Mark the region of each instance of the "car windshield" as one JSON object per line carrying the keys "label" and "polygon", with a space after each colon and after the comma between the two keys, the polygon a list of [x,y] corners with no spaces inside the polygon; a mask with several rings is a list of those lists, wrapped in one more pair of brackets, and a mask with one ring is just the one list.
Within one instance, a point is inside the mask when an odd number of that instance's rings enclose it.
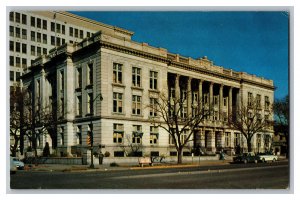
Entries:
{"label": "car windshield", "polygon": [[19,159],[15,158],[13,158],[13,161],[19,161]]}

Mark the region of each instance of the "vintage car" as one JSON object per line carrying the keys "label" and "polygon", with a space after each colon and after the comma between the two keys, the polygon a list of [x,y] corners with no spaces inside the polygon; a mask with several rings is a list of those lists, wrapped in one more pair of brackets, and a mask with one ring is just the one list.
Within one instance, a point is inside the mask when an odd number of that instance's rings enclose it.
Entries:
{"label": "vintage car", "polygon": [[233,161],[239,163],[239,162],[244,163],[249,163],[251,162],[256,163],[258,162],[258,158],[255,154],[254,152],[249,152],[247,153],[243,153],[237,156],[233,157]]}
{"label": "vintage car", "polygon": [[269,161],[276,162],[278,160],[278,156],[272,154],[264,153],[259,153],[257,156],[259,161],[261,162],[265,162]]}
{"label": "vintage car", "polygon": [[10,157],[10,161],[12,161],[10,163],[19,170],[23,170],[24,168],[24,163],[17,158],[15,157]]}

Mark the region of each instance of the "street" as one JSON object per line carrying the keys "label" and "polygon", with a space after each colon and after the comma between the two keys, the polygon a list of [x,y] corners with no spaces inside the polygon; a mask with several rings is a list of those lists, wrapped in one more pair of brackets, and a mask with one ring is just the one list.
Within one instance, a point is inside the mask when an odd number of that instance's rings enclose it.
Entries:
{"label": "street", "polygon": [[240,164],[234,164],[223,166],[210,166],[202,167],[180,168],[152,169],[103,171],[81,172],[47,172],[25,171],[18,171],[18,173],[11,176],[11,188],[14,189],[287,189],[289,186],[289,168],[287,162],[278,163]]}

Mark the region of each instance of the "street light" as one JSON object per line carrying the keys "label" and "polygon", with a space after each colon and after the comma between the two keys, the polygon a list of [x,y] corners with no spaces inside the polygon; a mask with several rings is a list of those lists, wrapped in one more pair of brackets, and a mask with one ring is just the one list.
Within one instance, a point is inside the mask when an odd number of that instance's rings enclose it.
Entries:
{"label": "street light", "polygon": [[[92,169],[94,168],[93,157],[93,125],[92,121],[93,117],[93,113],[91,113],[90,118],[90,125],[91,123],[89,137],[90,141],[91,153],[91,161],[90,168]],[[90,103],[92,106],[94,102],[100,95],[100,101],[104,100],[103,99],[102,95],[101,94],[100,92]],[[94,110],[93,108],[92,112]]]}

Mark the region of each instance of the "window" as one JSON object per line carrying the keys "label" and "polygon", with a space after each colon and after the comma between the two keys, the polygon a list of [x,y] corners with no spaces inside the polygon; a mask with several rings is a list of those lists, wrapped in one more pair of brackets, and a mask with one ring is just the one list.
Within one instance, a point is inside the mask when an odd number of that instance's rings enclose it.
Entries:
{"label": "window", "polygon": [[25,25],[27,24],[27,16],[24,14],[22,14],[22,24],[26,24]]}
{"label": "window", "polygon": [[62,38],[62,45],[65,44],[65,39]]}
{"label": "window", "polygon": [[27,53],[27,45],[26,44],[22,44],[22,53],[25,54]]}
{"label": "window", "polygon": [[60,130],[60,145],[64,145],[64,127],[61,127]]}
{"label": "window", "polygon": [[51,31],[54,32],[55,32],[55,23],[53,22],[51,22]]}
{"label": "window", "polygon": [[78,29],[75,28],[75,37],[78,38]]}
{"label": "window", "polygon": [[46,30],[47,30],[47,21],[45,20],[43,20],[43,29]]}
{"label": "window", "polygon": [[231,139],[230,141],[231,137],[231,133],[229,132],[225,132],[225,147],[230,147]]}
{"label": "window", "polygon": [[10,56],[9,59],[10,66],[14,66],[14,57],[12,56]]}
{"label": "window", "polygon": [[41,19],[39,18],[37,18],[37,28],[41,28]]}
{"label": "window", "polygon": [[10,51],[14,51],[14,42],[12,41],[9,42],[9,47]]}
{"label": "window", "polygon": [[20,32],[20,28],[16,27],[16,37],[19,38],[21,37]]}
{"label": "window", "polygon": [[27,39],[27,30],[26,29],[22,29],[22,39]]}
{"label": "window", "polygon": [[65,34],[65,25],[62,25],[62,34]]}
{"label": "window", "polygon": [[181,111],[180,114],[181,118],[185,119],[186,117],[187,119],[187,108],[185,105],[181,107]]}
{"label": "window", "polygon": [[113,82],[116,83],[122,84],[122,64],[114,63],[113,64]]}
{"label": "window", "polygon": [[88,106],[87,110],[89,114],[93,114],[93,93],[88,93]]}
{"label": "window", "polygon": [[249,92],[248,93],[248,106],[252,106],[253,98],[253,94]]}
{"label": "window", "polygon": [[192,104],[194,105],[198,105],[198,93],[196,92],[192,92]]}
{"label": "window", "polygon": [[175,140],[173,138],[171,134],[169,134],[169,144],[174,145],[175,144]]}
{"label": "window", "polygon": [[20,80],[21,73],[20,72],[16,72],[16,81],[19,82]]}
{"label": "window", "polygon": [[37,42],[39,42],[40,44],[41,40],[41,33],[37,33]]}
{"label": "window", "polygon": [[261,147],[261,134],[257,134],[256,136],[256,140],[257,144],[256,144],[258,152],[259,152],[259,150]]}
{"label": "window", "polygon": [[43,44],[47,44],[47,35],[45,34],[43,34]]}
{"label": "window", "polygon": [[56,24],[56,32],[59,33],[61,32],[61,25],[60,24]]}
{"label": "window", "polygon": [[240,134],[238,133],[234,133],[234,147],[238,147],[236,146],[240,145]]}
{"label": "window", "polygon": [[82,96],[81,95],[76,97],[78,98],[76,99],[77,103],[76,110],[76,114],[77,116],[81,116],[82,114]]}
{"label": "window", "polygon": [[35,41],[35,32],[33,31],[31,31],[31,41]]}
{"label": "window", "polygon": [[31,44],[31,55],[34,56],[35,56],[35,46],[32,46]]}
{"label": "window", "polygon": [[93,83],[93,65],[91,62],[89,65],[88,63],[87,72],[87,85],[92,85]]}
{"label": "window", "polygon": [[90,32],[85,33],[87,34],[87,37],[90,37]]}
{"label": "window", "polygon": [[20,67],[21,65],[21,61],[20,57],[16,57],[16,67]]}
{"label": "window", "polygon": [[31,26],[34,27],[35,27],[35,17],[31,17]]}
{"label": "window", "polygon": [[155,98],[150,98],[150,107],[149,105],[150,113],[151,118],[152,117],[156,117],[157,115],[157,99]]}
{"label": "window", "polygon": [[158,142],[158,127],[156,126],[150,126],[150,144],[157,144]]}
{"label": "window", "polygon": [[257,94],[256,98],[257,108],[261,108],[261,95]]}
{"label": "window", "polygon": [[83,35],[83,30],[80,30],[80,37],[82,40],[84,36]]}
{"label": "window", "polygon": [[20,53],[21,51],[21,46],[19,45],[22,45],[18,42],[16,42],[16,52]]}
{"label": "window", "polygon": [[76,137],[76,143],[79,145],[83,144],[82,143],[82,127],[80,124],[78,127],[77,125],[76,135],[77,139]]}
{"label": "window", "polygon": [[26,58],[22,58],[22,68],[25,68],[23,69],[27,68],[27,59]]}
{"label": "window", "polygon": [[140,77],[141,73],[141,69],[136,67],[133,67],[132,70],[132,82],[133,86],[137,87],[141,87],[141,81]]}
{"label": "window", "polygon": [[132,141],[133,144],[138,144],[142,143],[142,137],[143,135],[142,130],[142,126],[140,125],[133,125]]}
{"label": "window", "polygon": [[10,81],[14,81],[14,71],[10,71]]}
{"label": "window", "polygon": [[60,46],[61,44],[61,40],[58,36],[56,39],[56,46]]}
{"label": "window", "polygon": [[51,45],[55,46],[55,37],[53,36],[51,36]]}
{"label": "window", "polygon": [[41,56],[41,47],[37,47],[37,56]]}
{"label": "window", "polygon": [[10,12],[9,15],[10,21],[12,21],[13,23],[14,19],[14,12]]}
{"label": "window", "polygon": [[15,13],[16,21],[18,23],[20,23],[20,13],[15,12],[17,13]]}
{"label": "window", "polygon": [[64,70],[61,70],[60,73],[60,87],[59,87],[61,91],[64,91]]}
{"label": "window", "polygon": [[123,111],[122,107],[123,108],[122,102],[123,100],[123,95],[122,93],[118,93],[114,92],[113,95],[113,112],[116,113],[122,113]]}
{"label": "window", "polygon": [[185,131],[184,129],[180,136],[180,139],[182,145],[187,138],[188,136],[188,130],[185,129]]}
{"label": "window", "polygon": [[113,143],[123,143],[124,126],[123,124],[122,124],[113,124]]}
{"label": "window", "polygon": [[156,90],[157,88],[157,81],[158,73],[153,71],[150,71],[150,89],[152,89]]}
{"label": "window", "polygon": [[132,98],[132,114],[136,115],[140,115],[141,113],[141,96],[133,95]]}
{"label": "window", "polygon": [[270,106],[270,101],[268,96],[265,96],[265,105],[264,106],[266,110],[268,110]]}
{"label": "window", "polygon": [[216,107],[219,103],[219,100],[217,99],[219,99],[217,95],[215,96],[214,96],[213,100],[215,101],[213,102],[215,106],[216,104]]}
{"label": "window", "polygon": [[69,27],[69,35],[73,37],[73,28],[71,27]]}
{"label": "window", "polygon": [[223,98],[223,106],[226,107],[227,107],[227,97]]}
{"label": "window", "polygon": [[12,26],[9,27],[10,36],[13,37],[14,37],[14,27]]}
{"label": "window", "polygon": [[82,68],[77,68],[77,88],[82,88]]}
{"label": "window", "polygon": [[43,54],[46,55],[47,53],[47,49],[45,48],[43,48]]}

